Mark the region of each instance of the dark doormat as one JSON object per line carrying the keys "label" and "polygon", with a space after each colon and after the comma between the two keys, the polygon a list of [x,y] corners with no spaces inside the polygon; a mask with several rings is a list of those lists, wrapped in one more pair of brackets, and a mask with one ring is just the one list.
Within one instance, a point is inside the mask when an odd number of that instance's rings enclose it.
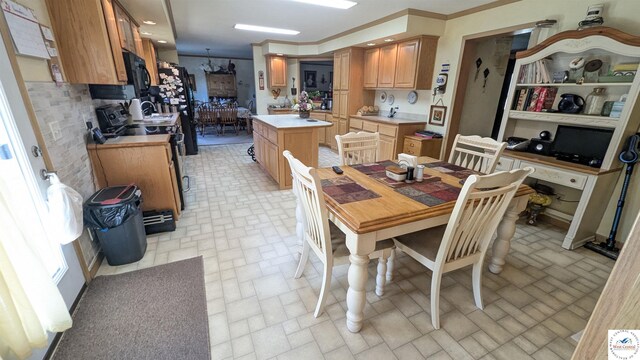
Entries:
{"label": "dark doormat", "polygon": [[96,277],[89,285],[78,305],[73,318],[73,327],[64,333],[52,358],[56,360],[74,359],[210,359],[210,350],[207,307],[205,291],[203,261],[202,256],[163,265],[122,274]]}

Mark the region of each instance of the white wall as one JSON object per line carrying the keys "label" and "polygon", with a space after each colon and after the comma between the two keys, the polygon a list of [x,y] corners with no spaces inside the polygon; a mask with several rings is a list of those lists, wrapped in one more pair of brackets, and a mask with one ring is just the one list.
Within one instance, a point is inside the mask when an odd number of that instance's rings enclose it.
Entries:
{"label": "white wall", "polygon": [[[244,59],[211,58],[211,62],[215,65],[227,67],[229,60],[235,65],[236,75],[237,94],[239,105],[244,106],[246,102],[254,97],[255,91],[253,66],[253,61]],[[205,73],[199,66],[208,62],[208,57],[179,56],[179,61],[180,65],[186,68],[190,74],[195,75],[197,91],[194,94],[196,100],[208,101],[207,88]]]}

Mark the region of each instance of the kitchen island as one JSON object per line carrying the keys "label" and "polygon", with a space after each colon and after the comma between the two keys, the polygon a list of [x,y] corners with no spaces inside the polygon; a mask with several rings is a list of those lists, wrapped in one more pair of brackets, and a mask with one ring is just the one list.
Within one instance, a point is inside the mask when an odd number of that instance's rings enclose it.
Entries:
{"label": "kitchen island", "polygon": [[253,133],[255,154],[256,160],[260,165],[278,184],[280,189],[292,188],[292,180],[289,165],[282,154],[284,150],[289,150],[293,155],[307,166],[318,167],[318,129],[333,125],[329,122],[312,119],[301,119],[296,113],[287,115],[258,115],[253,117]]}

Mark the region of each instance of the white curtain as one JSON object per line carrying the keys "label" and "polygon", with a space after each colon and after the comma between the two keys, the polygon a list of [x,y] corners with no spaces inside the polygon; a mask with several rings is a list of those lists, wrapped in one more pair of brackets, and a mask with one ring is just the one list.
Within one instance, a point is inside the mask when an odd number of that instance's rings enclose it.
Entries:
{"label": "white curtain", "polygon": [[[14,210],[25,199],[18,199],[0,177],[0,359],[23,358],[30,356],[32,348],[47,346],[47,332],[61,332],[71,327],[72,321],[63,299],[46,266],[47,259],[42,258],[43,252],[40,243],[37,247],[33,239],[33,229],[29,229],[29,220],[15,216],[20,213]],[[38,216],[32,213],[33,218]],[[32,223],[39,220],[33,219]]]}

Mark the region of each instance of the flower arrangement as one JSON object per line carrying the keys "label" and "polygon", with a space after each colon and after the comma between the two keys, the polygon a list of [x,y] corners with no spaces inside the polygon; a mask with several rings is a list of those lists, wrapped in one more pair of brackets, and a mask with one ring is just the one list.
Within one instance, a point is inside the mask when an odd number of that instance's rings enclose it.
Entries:
{"label": "flower arrangement", "polygon": [[309,98],[309,94],[305,91],[301,91],[301,92],[298,98],[298,101],[293,107],[294,110],[302,112],[308,112],[312,110],[314,106],[313,107],[313,103]]}

